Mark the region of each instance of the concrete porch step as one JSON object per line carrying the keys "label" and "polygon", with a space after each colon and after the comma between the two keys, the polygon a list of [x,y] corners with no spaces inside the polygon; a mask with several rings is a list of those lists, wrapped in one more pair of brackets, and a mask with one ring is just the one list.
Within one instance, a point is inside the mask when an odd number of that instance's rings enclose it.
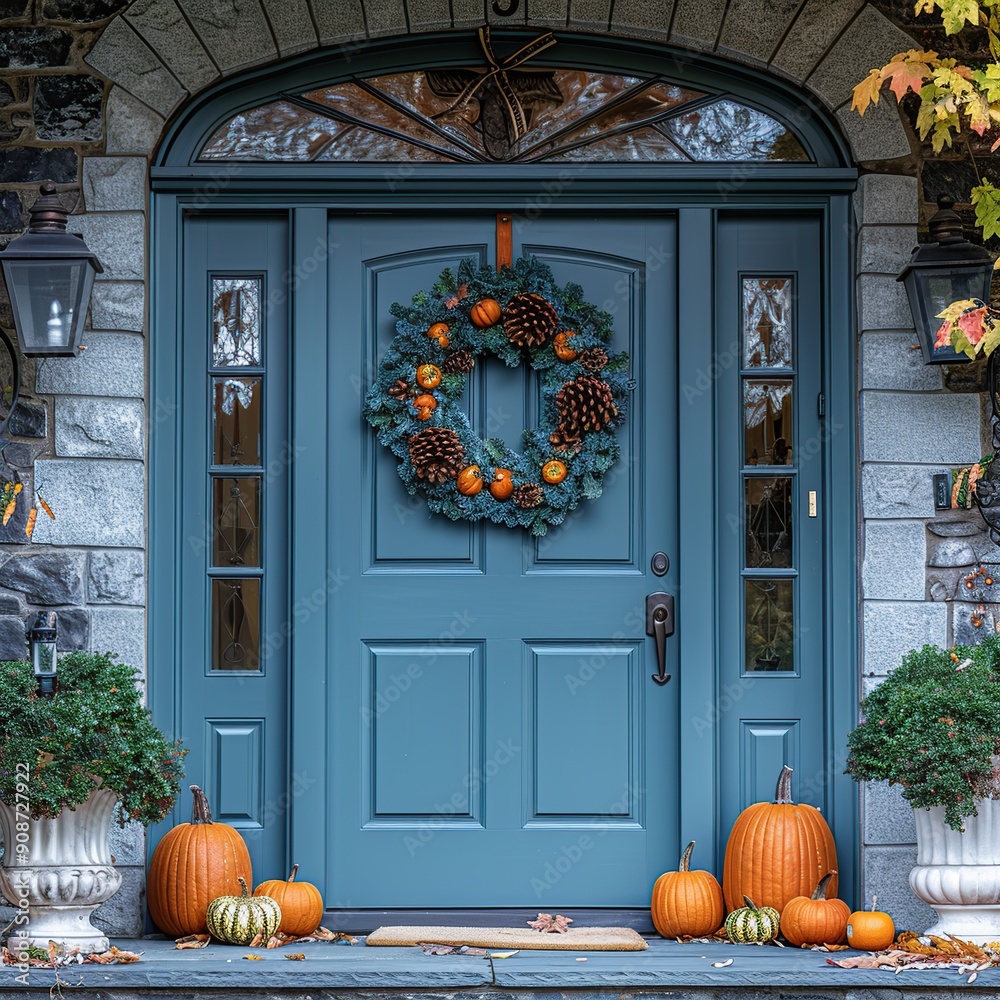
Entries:
{"label": "concrete porch step", "polygon": [[[359,1000],[412,1000],[412,993],[498,1000],[505,996],[552,998],[569,989],[578,1000],[609,1000],[650,996],[674,1000],[724,1000],[769,996],[800,1000],[918,1000],[934,1000],[958,990],[972,997],[1000,997],[1000,969],[981,972],[972,986],[953,971],[911,971],[895,975],[889,971],[839,969],[826,964],[826,954],[789,948],[741,946],[720,943],[683,945],[653,938],[647,951],[635,953],[521,952],[509,959],[424,955],[420,949],[313,943],[268,951],[218,945],[199,950],[177,951],[171,940],[115,940],[118,947],[144,953],[141,962],[122,966],[81,965],[59,971],[64,994],[80,1000],[120,1000],[240,997],[255,1000],[274,997],[302,1000],[348,995]],[[57,981],[53,970],[30,970],[27,988],[16,981],[17,969],[5,966],[0,973],[0,998],[48,993]],[[284,952],[306,954],[304,961],[288,961]],[[724,969],[711,966],[731,958],[734,963]],[[244,954],[262,955],[262,961],[245,960]]]}

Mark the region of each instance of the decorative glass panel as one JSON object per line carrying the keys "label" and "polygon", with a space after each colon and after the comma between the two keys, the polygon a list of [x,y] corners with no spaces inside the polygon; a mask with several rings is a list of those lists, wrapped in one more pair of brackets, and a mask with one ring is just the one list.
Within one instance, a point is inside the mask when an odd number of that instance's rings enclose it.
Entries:
{"label": "decorative glass panel", "polygon": [[245,566],[256,567],[260,565],[260,539],[261,531],[260,508],[261,479],[257,478],[216,478],[213,482],[213,566]]}
{"label": "decorative glass panel", "polygon": [[261,362],[261,329],[260,325],[261,279],[257,277],[217,277],[212,279],[213,342],[212,361],[213,367],[242,366],[259,366]]}
{"label": "decorative glass panel", "polygon": [[219,465],[261,466],[261,420],[262,382],[259,378],[215,378],[213,407],[214,423],[214,463]]}
{"label": "decorative glass panel", "polygon": [[317,158],[345,127],[327,116],[303,109],[287,101],[275,101],[240,113],[232,118],[215,132],[202,149],[200,158],[251,161],[308,161]]}
{"label": "decorative glass panel", "polygon": [[743,382],[744,394],[744,422],[745,444],[744,462],[748,465],[792,465],[792,441],[793,421],[791,381],[757,381],[748,379]]}
{"label": "decorative glass panel", "polygon": [[435,68],[348,80],[287,97],[239,113],[215,131],[199,155],[208,160],[519,162],[566,159],[601,162],[652,161],[802,161],[810,159],[801,144],[784,125],[762,112],[725,97],[715,98],[664,78],[536,66],[530,55],[497,72],[488,65]]}
{"label": "decorative glass panel", "polygon": [[212,670],[260,671],[260,662],[261,582],[259,578],[242,579],[228,578],[216,578],[211,581],[212,591]]}
{"label": "decorative glass panel", "polygon": [[745,627],[745,670],[749,672],[770,671],[788,672],[794,670],[794,640],[795,636],[793,596],[794,581],[786,579],[744,579]]}
{"label": "decorative glass panel", "polygon": [[744,351],[744,368],[792,368],[792,323],[793,281],[792,277],[745,277],[742,283],[742,316]]}
{"label": "decorative glass panel", "polygon": [[792,479],[784,477],[776,478],[744,477],[744,519],[746,535],[746,566],[752,568],[790,568],[792,564]]}
{"label": "decorative glass panel", "polygon": [[670,120],[667,129],[684,151],[697,161],[807,161],[808,157],[798,140],[779,122],[760,111],[739,104],[731,100],[723,100],[694,110]]}

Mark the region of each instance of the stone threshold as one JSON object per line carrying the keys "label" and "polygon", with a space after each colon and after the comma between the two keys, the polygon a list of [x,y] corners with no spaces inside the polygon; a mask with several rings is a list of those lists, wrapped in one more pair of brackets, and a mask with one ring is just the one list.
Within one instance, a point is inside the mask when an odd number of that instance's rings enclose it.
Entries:
{"label": "stone threshold", "polygon": [[[826,964],[826,954],[797,949],[709,944],[680,944],[655,938],[647,951],[638,953],[520,952],[509,959],[424,955],[419,948],[391,948],[312,943],[268,951],[217,945],[199,950],[177,951],[172,941],[157,939],[119,939],[118,947],[144,953],[140,963],[121,966],[78,966],[60,970],[63,995],[86,1000],[120,1000],[240,997],[255,1000],[274,997],[302,1000],[351,996],[373,1000],[410,999],[414,993],[453,998],[494,998],[533,995],[551,1000],[568,990],[583,1000],[635,999],[638,994],[681,1000],[723,1000],[769,996],[800,1000],[918,1000],[933,1000],[959,990],[972,997],[1000,997],[1000,970],[984,970],[973,985],[953,971],[911,971],[895,975],[889,971],[840,969]],[[16,968],[0,968],[0,998],[48,993],[57,982],[54,970],[30,970],[27,987],[15,983]],[[284,953],[305,953],[304,961],[289,961]],[[732,964],[722,969],[711,964],[733,958]],[[242,958],[250,953],[262,956],[259,962]]]}

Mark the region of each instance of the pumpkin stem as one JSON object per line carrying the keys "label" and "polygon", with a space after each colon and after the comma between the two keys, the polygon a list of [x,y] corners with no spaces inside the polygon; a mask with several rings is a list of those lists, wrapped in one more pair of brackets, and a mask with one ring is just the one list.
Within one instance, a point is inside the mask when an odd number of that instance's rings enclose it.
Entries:
{"label": "pumpkin stem", "polygon": [[775,804],[793,804],[791,792],[791,777],[794,770],[787,765],[784,765],[778,779],[775,794]]}
{"label": "pumpkin stem", "polygon": [[748,896],[744,895],[743,898],[745,905],[749,908],[755,911],[758,909],[751,899]]}
{"label": "pumpkin stem", "polygon": [[293,867],[287,880],[289,883],[294,882],[299,866],[296,862]]}
{"label": "pumpkin stem", "polygon": [[202,789],[196,785],[189,786],[193,796],[192,824],[213,824],[210,807],[206,796]]}
{"label": "pumpkin stem", "polygon": [[831,871],[824,876],[819,883],[811,898],[814,900],[821,900],[826,898],[826,896],[828,885],[833,876],[838,873],[835,871]]}
{"label": "pumpkin stem", "polygon": [[242,898],[247,898],[249,895],[248,887],[246,881],[241,875],[239,878],[238,876],[238,881],[241,886],[242,892]]}
{"label": "pumpkin stem", "polygon": [[679,872],[690,872],[690,861],[695,844],[695,841],[691,841],[686,847],[680,860],[679,867]]}

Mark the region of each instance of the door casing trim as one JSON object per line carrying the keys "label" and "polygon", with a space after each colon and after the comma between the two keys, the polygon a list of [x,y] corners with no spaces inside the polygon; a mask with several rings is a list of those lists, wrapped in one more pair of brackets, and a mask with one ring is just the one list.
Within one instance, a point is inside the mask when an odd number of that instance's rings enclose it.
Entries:
{"label": "door casing trim", "polygon": [[[826,778],[831,783],[832,825],[840,845],[842,895],[858,899],[860,838],[857,789],[843,771],[843,737],[855,723],[858,703],[857,580],[857,437],[853,300],[853,214],[847,189],[857,172],[842,168],[829,178],[825,197],[815,192],[824,185],[812,167],[811,182],[786,180],[778,202],[769,181],[750,179],[738,193],[695,194],[657,179],[622,192],[619,179],[586,175],[550,211],[611,210],[678,214],[679,288],[708,288],[703,300],[711,309],[715,222],[720,211],[819,212],[825,233],[823,375],[829,425],[849,428],[849,433],[832,435],[824,455],[827,492],[824,598],[827,701]],[[348,190],[276,198],[273,185],[252,195],[228,192],[206,199],[187,178],[187,193],[156,191],[151,216],[150,357],[149,555],[151,567],[175,565],[181,538],[174,472],[179,462],[179,353],[181,332],[177,310],[177,282],[183,266],[180,235],[185,212],[290,212],[292,262],[304,259],[326,240],[329,211],[423,212],[430,204],[420,193],[407,191],[367,198],[361,206]],[[289,773],[328,789],[326,755],[317,752],[317,736],[325,731],[324,616],[315,614],[291,636],[291,654],[299,666],[290,672],[289,711],[296,711],[294,728],[289,720]],[[326,451],[326,429],[309,404],[322,393],[325,361],[293,331],[327,320],[326,283],[302,281],[290,298],[291,433],[294,439]],[[180,606],[176,575],[152,572],[149,583],[149,683],[155,722],[168,734],[176,733],[180,717],[175,610]],[[715,738],[699,741],[699,767],[682,766],[680,781],[681,836],[706,844],[702,857],[707,868],[721,871],[721,859],[706,847],[720,843],[718,802],[705,802],[706,779],[714,785],[721,764]],[[292,519],[291,604],[327,579],[324,519]],[[719,617],[714,596],[709,621],[697,621],[706,606],[680,602],[681,662],[715,662],[714,628]],[[315,795],[302,797],[284,814],[291,857],[319,836],[326,840],[326,804]],[[718,701],[716,678],[708,671],[690,671],[681,684],[680,718],[690,720]],[[508,208],[524,190],[520,183],[505,184],[480,176],[464,193],[485,214]],[[714,595],[715,553],[685,551],[685,533],[681,531],[680,565],[696,575],[685,587]],[[292,464],[292,495],[324,496],[328,487],[305,462]],[[703,479],[699,491],[681,491],[680,523],[704,516],[703,496],[714,495],[714,484]],[[712,360],[696,353],[705,340],[685,336],[680,322],[681,370],[695,371]],[[704,467],[702,439],[686,441],[681,437],[680,468]],[[717,440],[711,392],[693,403],[712,441]],[[176,806],[171,818],[151,830],[149,850],[172,823],[183,821]],[[335,901],[338,911],[361,913],[349,900]],[[312,880],[325,886],[328,873],[312,871]],[[546,177],[542,171],[533,180],[536,190]],[[602,921],[615,915],[602,910]]]}

